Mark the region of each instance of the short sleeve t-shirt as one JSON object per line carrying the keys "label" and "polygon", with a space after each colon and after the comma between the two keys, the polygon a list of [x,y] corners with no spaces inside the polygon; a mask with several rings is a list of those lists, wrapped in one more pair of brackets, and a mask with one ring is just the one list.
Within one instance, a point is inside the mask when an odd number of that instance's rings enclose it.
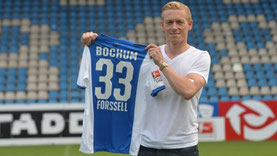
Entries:
{"label": "short sleeve t-shirt", "polygon": [[[159,149],[172,149],[190,147],[198,144],[198,132],[197,111],[197,107],[201,93],[202,89],[199,90],[191,99],[187,100],[183,97],[177,94],[171,86],[163,74],[161,72],[161,76],[166,87],[166,89],[160,92],[159,95],[154,98],[149,96],[146,97],[147,105],[145,114],[145,118],[148,122],[144,122],[144,127],[142,133],[142,145],[146,147],[154,148]],[[197,49],[191,46],[188,50],[171,59],[167,55],[165,51],[165,45],[160,47],[162,53],[165,60],[174,71],[181,76],[185,77],[187,75],[191,73],[198,74],[202,76],[207,83],[209,74],[210,64],[211,60],[208,52]],[[150,92],[150,88],[146,88],[146,95]]]}

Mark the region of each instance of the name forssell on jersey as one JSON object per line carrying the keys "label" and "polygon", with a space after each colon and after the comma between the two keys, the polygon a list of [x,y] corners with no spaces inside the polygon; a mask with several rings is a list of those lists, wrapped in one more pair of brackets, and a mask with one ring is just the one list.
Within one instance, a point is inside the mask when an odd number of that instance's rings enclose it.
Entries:
{"label": "name forssell on jersey", "polygon": [[[119,60],[120,61],[137,61],[137,58],[138,52],[136,52],[124,49],[120,49],[119,47],[115,48],[111,48],[107,47],[96,46],[96,50],[95,52],[96,56],[110,59],[113,58],[115,58]],[[111,101],[103,100],[97,100],[97,109],[107,110],[114,111],[123,111],[127,112],[128,111],[127,106],[127,100],[125,97],[125,100],[121,101],[115,101],[112,99],[109,100]],[[130,88],[128,88],[124,90],[126,91],[124,92],[130,92]],[[133,73],[133,70],[131,66],[129,66],[131,73]],[[121,98],[117,97],[116,100]],[[114,43],[114,45],[117,45],[117,43]]]}
{"label": "name forssell on jersey", "polygon": [[[149,57],[145,49],[145,45],[140,45],[129,41],[118,39],[101,34],[100,34],[90,47],[85,47],[83,54],[78,77],[77,84],[80,88],[86,89],[86,104],[83,123],[83,132],[80,150],[85,153],[93,153],[97,151],[106,151],[118,153],[128,153],[133,155],[137,154],[140,145],[141,135],[141,130],[143,123],[143,118],[146,104],[145,99],[145,88],[149,84],[155,84],[151,74],[151,71],[154,65],[153,61]],[[163,88],[165,86],[158,86],[159,88]]]}

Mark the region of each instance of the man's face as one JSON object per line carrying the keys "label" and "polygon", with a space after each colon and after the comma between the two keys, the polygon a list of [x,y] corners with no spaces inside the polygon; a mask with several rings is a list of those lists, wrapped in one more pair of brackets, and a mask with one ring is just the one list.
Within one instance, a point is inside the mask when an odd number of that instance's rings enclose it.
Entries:
{"label": "man's face", "polygon": [[176,10],[165,10],[163,15],[164,19],[161,22],[162,29],[165,33],[165,35],[168,43],[169,42],[177,42],[175,43],[182,42],[187,42],[188,31],[191,30],[192,26],[192,20],[188,21],[187,18],[186,12],[183,10],[180,9]]}

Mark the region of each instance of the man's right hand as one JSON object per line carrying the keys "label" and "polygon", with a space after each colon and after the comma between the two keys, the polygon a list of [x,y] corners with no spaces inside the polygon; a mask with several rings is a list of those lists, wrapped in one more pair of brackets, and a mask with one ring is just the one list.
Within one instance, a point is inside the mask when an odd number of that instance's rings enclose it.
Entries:
{"label": "man's right hand", "polygon": [[85,34],[84,32],[81,38],[81,42],[83,46],[90,46],[93,41],[98,37],[98,34],[96,33],[90,32],[86,32]]}

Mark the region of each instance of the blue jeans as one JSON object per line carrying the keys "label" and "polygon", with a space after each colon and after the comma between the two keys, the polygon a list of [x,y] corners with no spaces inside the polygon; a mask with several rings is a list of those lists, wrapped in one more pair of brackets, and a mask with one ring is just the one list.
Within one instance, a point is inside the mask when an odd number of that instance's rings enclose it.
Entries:
{"label": "blue jeans", "polygon": [[138,156],[199,156],[198,147],[197,145],[195,146],[185,148],[175,149],[155,149],[142,146],[140,146],[140,150],[139,151]]}

